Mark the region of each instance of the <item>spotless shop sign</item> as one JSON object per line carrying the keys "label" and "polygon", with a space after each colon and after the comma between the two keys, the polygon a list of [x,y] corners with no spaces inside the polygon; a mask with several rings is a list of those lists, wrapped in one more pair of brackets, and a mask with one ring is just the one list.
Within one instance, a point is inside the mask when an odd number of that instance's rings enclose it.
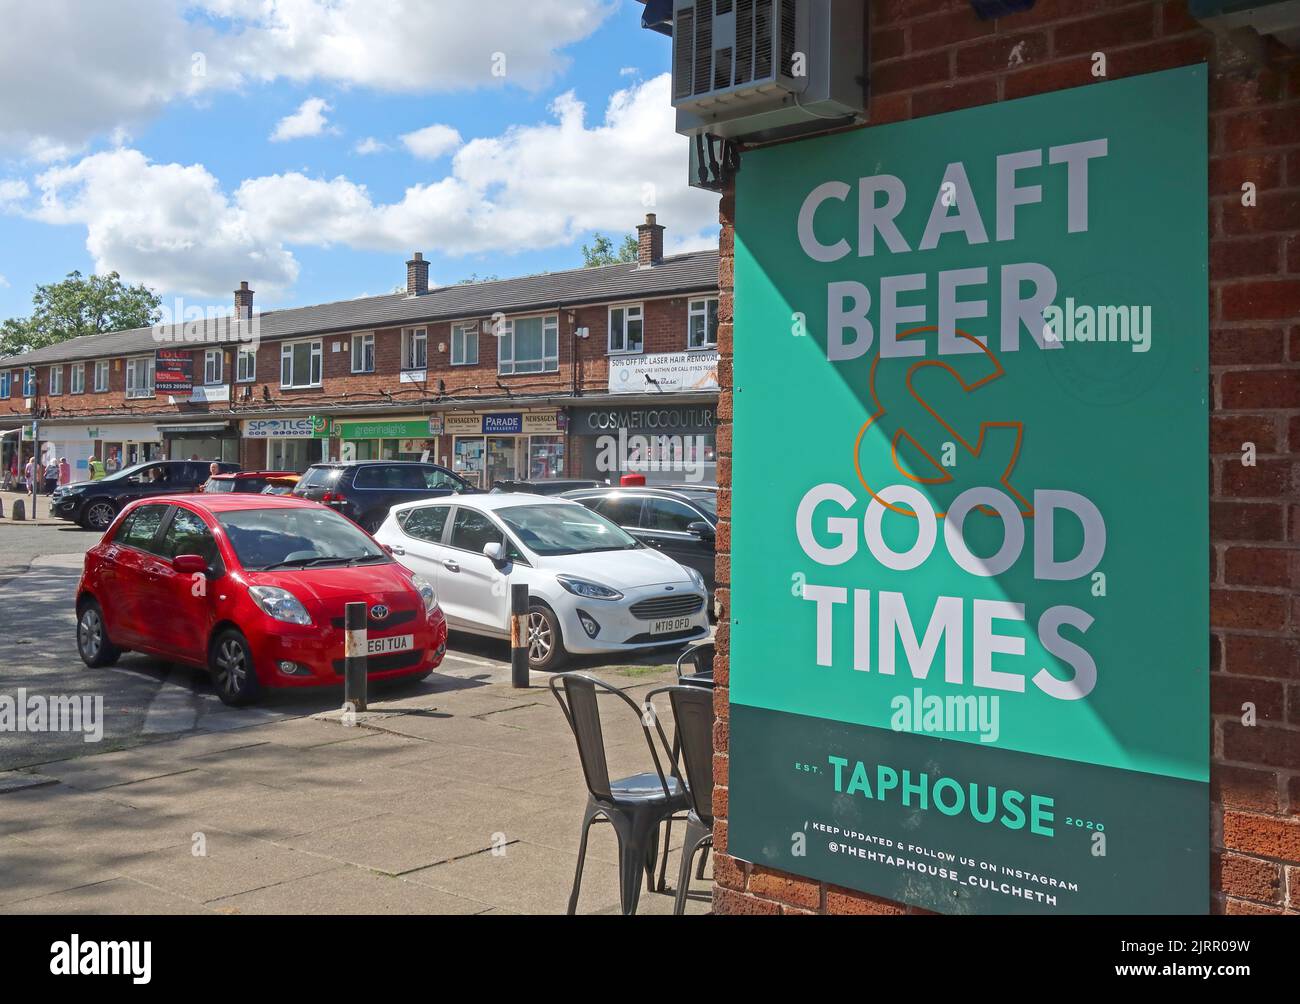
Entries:
{"label": "spotless shop sign", "polygon": [[[728,852],[742,859],[944,912],[1204,912],[1208,905],[1208,523],[1207,108],[1205,67],[1198,66],[748,152],[736,184],[736,328]],[[809,410],[808,421],[771,422],[798,400]]]}

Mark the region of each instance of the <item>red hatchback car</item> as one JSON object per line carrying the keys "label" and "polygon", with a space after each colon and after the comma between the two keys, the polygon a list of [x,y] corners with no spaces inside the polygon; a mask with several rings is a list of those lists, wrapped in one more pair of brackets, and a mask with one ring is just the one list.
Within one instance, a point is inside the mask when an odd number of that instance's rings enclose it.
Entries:
{"label": "red hatchback car", "polygon": [[402,566],[355,524],[322,505],[296,498],[234,493],[217,495],[165,496],[140,500],[126,507],[87,555],[77,594],[78,647],[82,660],[91,667],[113,664],[122,652],[131,650],[210,669],[222,701],[239,706],[254,701],[262,688],[339,684],[343,681],[345,604],[354,600],[368,603],[369,678],[373,680],[426,677],[444,658],[448,628],[431,584]]}

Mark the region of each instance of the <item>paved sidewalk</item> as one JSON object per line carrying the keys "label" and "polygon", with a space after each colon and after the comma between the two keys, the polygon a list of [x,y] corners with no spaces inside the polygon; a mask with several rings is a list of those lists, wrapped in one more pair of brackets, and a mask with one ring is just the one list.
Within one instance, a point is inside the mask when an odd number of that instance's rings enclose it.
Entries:
{"label": "paved sidewalk", "polygon": [[[574,742],[540,673],[529,690],[513,690],[498,671],[477,678],[434,676],[438,690],[410,696],[380,694],[357,725],[348,728],[333,713],[225,729],[0,774],[0,913],[563,913],[572,884],[585,791]],[[578,912],[618,913],[616,842],[609,826],[598,823],[592,831]],[[620,702],[604,707],[612,775],[652,769],[637,718]],[[638,701],[649,690],[672,681],[672,670],[623,667],[597,672]],[[639,913],[670,913],[679,855],[669,857],[668,894],[642,892]],[[711,870],[694,882],[688,913],[708,912]],[[680,849],[680,823],[671,844]]]}
{"label": "paved sidewalk", "polygon": [[36,507],[37,519],[33,521],[33,502],[30,494],[6,491],[0,491],[0,500],[3,504],[3,522],[13,522],[13,505],[15,501],[22,500],[25,513],[25,522],[34,522],[39,525],[47,526],[60,525],[69,525],[66,520],[51,516],[50,509],[50,496],[42,494],[37,496]]}

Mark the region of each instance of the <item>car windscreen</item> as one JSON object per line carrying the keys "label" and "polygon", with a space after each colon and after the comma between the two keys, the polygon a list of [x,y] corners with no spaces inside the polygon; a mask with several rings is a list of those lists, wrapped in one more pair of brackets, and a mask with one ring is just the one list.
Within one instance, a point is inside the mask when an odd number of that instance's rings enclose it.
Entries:
{"label": "car windscreen", "polygon": [[495,510],[495,514],[525,547],[542,556],[555,556],[639,548],[643,545],[609,520],[582,506],[569,504],[537,504],[505,507]]}
{"label": "car windscreen", "polygon": [[228,478],[213,478],[208,481],[204,487],[204,492],[209,494],[218,493],[227,493],[234,492],[236,488],[235,480]]}
{"label": "car windscreen", "polygon": [[122,469],[105,477],[100,481],[115,481],[122,480],[151,466],[155,466],[157,461],[136,464]]}
{"label": "car windscreen", "polygon": [[216,518],[224,530],[242,566],[249,570],[320,567],[386,563],[391,560],[378,544],[347,519],[325,508],[269,508],[237,510],[217,513]]}
{"label": "car windscreen", "polygon": [[717,523],[716,493],[710,492],[683,492],[683,497],[700,510],[713,522]]}

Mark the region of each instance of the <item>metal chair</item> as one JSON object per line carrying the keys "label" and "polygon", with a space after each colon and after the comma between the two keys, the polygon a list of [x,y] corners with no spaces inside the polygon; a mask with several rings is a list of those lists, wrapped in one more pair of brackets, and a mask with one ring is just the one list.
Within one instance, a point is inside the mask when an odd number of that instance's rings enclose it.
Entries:
{"label": "metal chair", "polygon": [[689,806],[675,901],[674,914],[683,913],[689,886],[693,860],[697,851],[703,851],[696,877],[702,879],[708,848],[712,844],[713,818],[712,800],[713,786],[713,730],[715,718],[712,691],[702,687],[688,685],[661,688],[646,695],[647,702],[662,693],[668,693],[675,724],[675,747],[680,749],[688,796]]}
{"label": "metal chair", "polygon": [[[716,652],[715,642],[707,641],[689,648],[682,652],[676,663],[676,669],[679,685],[705,687],[711,690],[714,686],[713,673],[713,665]],[[689,662],[694,670],[684,673],[685,664]]]}
{"label": "metal chair", "polygon": [[[658,855],[659,823],[688,808],[685,786],[671,761],[668,740],[657,717],[645,714],[643,708],[614,686],[579,672],[554,675],[548,683],[575,737],[589,797],[584,812],[575,876],[567,912],[571,915],[576,912],[590,826],[601,817],[612,825],[619,843],[620,903],[624,916],[636,913],[643,870],[649,888],[654,880],[654,867]],[[597,688],[621,698],[638,718],[656,769],[616,780],[610,780],[599,708]],[[651,730],[651,723],[670,762],[671,775],[666,777]]]}

